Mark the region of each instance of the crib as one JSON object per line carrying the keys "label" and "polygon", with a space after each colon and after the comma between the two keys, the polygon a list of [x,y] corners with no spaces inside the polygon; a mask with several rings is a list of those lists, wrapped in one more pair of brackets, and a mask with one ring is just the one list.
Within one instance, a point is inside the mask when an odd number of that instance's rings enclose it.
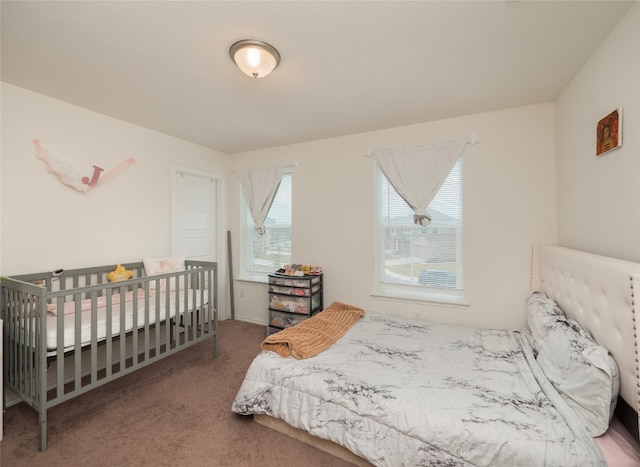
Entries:
{"label": "crib", "polygon": [[122,265],[133,273],[131,279],[108,283],[107,274],[115,269],[113,265],[6,277],[1,280],[1,317],[4,322],[4,382],[24,401],[39,413],[40,451],[47,449],[47,410],[57,405],[207,339],[212,338],[214,358],[218,355],[217,262],[187,260],[183,271],[145,277],[143,262]]}

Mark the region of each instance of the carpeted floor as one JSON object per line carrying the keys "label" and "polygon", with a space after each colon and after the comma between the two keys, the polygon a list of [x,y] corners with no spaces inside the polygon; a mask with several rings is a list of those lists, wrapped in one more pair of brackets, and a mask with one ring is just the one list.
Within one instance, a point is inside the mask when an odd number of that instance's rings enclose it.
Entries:
{"label": "carpeted floor", "polygon": [[212,343],[207,341],[49,410],[48,415],[48,451],[38,452],[38,413],[23,403],[8,408],[4,415],[4,438],[1,445],[1,467],[26,466],[197,466],[322,466],[343,467],[349,464],[328,454],[262,426],[252,420],[232,413],[230,407],[250,363],[258,352],[260,343],[266,335],[264,326],[230,320],[220,322],[220,356],[212,359]]}

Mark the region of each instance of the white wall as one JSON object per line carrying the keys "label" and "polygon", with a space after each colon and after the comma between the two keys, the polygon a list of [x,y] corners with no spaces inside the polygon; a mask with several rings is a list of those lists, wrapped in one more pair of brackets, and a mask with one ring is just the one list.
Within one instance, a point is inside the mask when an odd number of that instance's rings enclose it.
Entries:
{"label": "white wall", "polygon": [[[634,261],[640,261],[640,4],[636,2],[557,100],[558,242],[562,245]],[[599,157],[595,156],[596,124],[600,119],[619,107],[623,107],[623,146]]]}
{"label": "white wall", "polygon": [[[175,166],[228,177],[229,156],[222,153],[74,106],[3,82],[1,86],[2,107],[1,176],[0,273],[4,275],[46,271],[55,267],[72,268],[139,261],[145,256],[163,257],[172,254],[172,174]],[[126,158],[133,157],[137,162],[120,176],[86,193],[80,193],[64,185],[53,175],[47,172],[44,163],[35,157],[33,138],[39,138],[56,158],[67,161],[82,175],[92,176],[94,164],[109,170]],[[221,250],[219,259],[221,276],[221,316],[225,313],[226,304],[225,253]]]}
{"label": "white wall", "polygon": [[[363,307],[371,311],[383,311],[447,322],[493,327],[519,327],[523,322],[524,304],[529,285],[530,251],[533,243],[556,243],[555,166],[555,107],[552,102],[494,112],[258,151],[236,155],[232,158],[233,167],[260,167],[269,165],[299,163],[293,172],[293,262],[322,265],[325,275],[324,304],[339,301]],[[466,148],[463,158],[464,212],[464,278],[469,307],[459,308],[404,301],[393,301],[371,297],[373,283],[374,179],[373,162],[363,156],[370,147],[415,145],[468,137],[475,132],[482,142]],[[262,323],[267,322],[267,293],[264,284],[235,281],[235,315],[239,319]],[[238,205],[239,189],[236,176],[229,179],[229,217],[234,239],[238,238]],[[234,272],[239,272],[237,241],[234,245]]]}

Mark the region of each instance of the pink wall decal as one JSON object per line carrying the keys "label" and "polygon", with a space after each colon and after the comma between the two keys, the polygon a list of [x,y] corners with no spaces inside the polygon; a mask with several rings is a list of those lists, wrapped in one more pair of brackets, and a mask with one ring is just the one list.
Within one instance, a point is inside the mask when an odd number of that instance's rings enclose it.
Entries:
{"label": "pink wall decal", "polygon": [[47,168],[47,171],[52,173],[58,177],[62,183],[80,192],[86,192],[111,180],[122,173],[136,162],[134,158],[129,158],[122,161],[109,171],[104,172],[104,169],[95,165],[92,177],[85,176],[83,177],[71,166],[69,162],[61,160],[52,155],[41,143],[39,139],[34,139],[33,143],[36,150],[36,157],[44,162]]}

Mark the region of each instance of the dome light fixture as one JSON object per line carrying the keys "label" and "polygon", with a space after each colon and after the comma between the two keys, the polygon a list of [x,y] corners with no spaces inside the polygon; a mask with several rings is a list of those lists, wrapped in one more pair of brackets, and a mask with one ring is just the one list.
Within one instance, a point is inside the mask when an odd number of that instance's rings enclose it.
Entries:
{"label": "dome light fixture", "polygon": [[253,78],[262,78],[268,75],[277,67],[280,62],[280,55],[278,51],[268,43],[256,40],[241,40],[236,42],[230,47],[229,52],[231,58],[241,71]]}

